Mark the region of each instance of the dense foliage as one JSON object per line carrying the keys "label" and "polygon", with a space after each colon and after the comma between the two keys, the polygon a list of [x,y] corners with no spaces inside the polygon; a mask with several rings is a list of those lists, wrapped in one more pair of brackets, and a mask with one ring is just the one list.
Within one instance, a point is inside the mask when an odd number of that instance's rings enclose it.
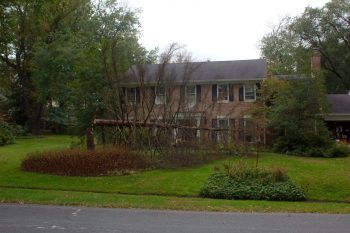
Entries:
{"label": "dense foliage", "polygon": [[318,82],[317,78],[306,78],[299,80],[293,80],[285,81],[284,85],[278,91],[271,107],[267,113],[270,127],[272,128],[275,134],[275,140],[274,147],[277,151],[285,153],[307,154],[309,149],[319,148],[320,150],[324,150],[330,147],[332,143],[329,137],[328,131],[322,118],[322,114],[326,111],[327,107],[322,89],[323,84]]}
{"label": "dense foliage", "polygon": [[154,51],[149,52],[138,43],[139,31],[138,12],[114,0],[103,0],[99,1],[85,0],[72,1],[68,0],[33,1],[24,0],[12,1],[5,0],[0,2],[0,24],[1,28],[0,41],[0,84],[7,84],[0,87],[0,104],[5,100],[4,96],[8,99],[6,108],[0,108],[0,115],[5,114],[17,123],[23,125],[33,134],[38,134],[45,124],[60,131],[60,127],[66,128],[72,125],[77,126],[79,134],[88,125],[93,117],[120,117],[120,106],[118,106],[118,89],[125,72],[131,64],[144,63],[154,61],[155,55]]}
{"label": "dense foliage", "polygon": [[236,164],[226,165],[226,169],[225,172],[217,171],[210,175],[200,191],[200,196],[221,199],[242,199],[249,200],[247,199],[262,200],[274,200],[297,201],[305,200],[305,196],[302,190],[294,185],[292,181],[288,177],[283,170],[268,171],[244,165],[241,162]]}
{"label": "dense foliage", "polygon": [[263,123],[263,127],[267,128],[272,132],[270,140],[273,147],[276,152],[306,156],[323,157],[330,157],[345,156],[347,152],[330,139],[328,130],[323,119],[323,115],[326,114],[329,107],[325,99],[325,93],[322,75],[314,72],[313,77],[305,77],[297,79],[284,80],[272,77],[264,82],[261,89],[261,94],[256,103],[253,113],[254,118],[258,119]]}

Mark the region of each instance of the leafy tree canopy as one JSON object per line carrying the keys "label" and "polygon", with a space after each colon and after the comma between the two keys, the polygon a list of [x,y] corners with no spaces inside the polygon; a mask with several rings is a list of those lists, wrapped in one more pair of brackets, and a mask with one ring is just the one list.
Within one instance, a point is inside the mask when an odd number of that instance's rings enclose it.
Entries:
{"label": "leafy tree canopy", "polygon": [[319,48],[322,56],[322,68],[325,73],[327,91],[330,93],[340,93],[350,89],[350,0],[332,0],[321,8],[315,8],[307,7],[302,15],[292,18],[288,17],[283,19],[271,32],[263,37],[261,41],[261,52],[263,57],[267,59],[269,66],[269,72],[274,75],[289,74],[310,74],[310,59],[312,48],[315,47]]}
{"label": "leafy tree canopy", "polygon": [[309,77],[295,80],[283,80],[273,77],[264,82],[261,88],[261,95],[255,105],[253,116],[259,119],[264,119],[264,126],[272,130],[274,147],[278,151],[284,153],[289,153],[301,155],[308,155],[323,156],[321,152],[327,150],[332,144],[329,137],[328,132],[322,117],[328,110],[328,106],[326,102],[323,78],[322,73],[315,73],[313,77]]}
{"label": "leafy tree canopy", "polygon": [[[140,26],[137,16],[138,12],[120,4],[115,0],[101,0],[97,1],[83,0],[40,0],[36,1],[20,0],[7,0],[0,3],[0,24],[2,32],[0,36],[0,67],[5,67],[0,74],[2,82],[10,83],[11,94],[7,93],[10,100],[10,112],[12,117],[17,123],[24,124],[33,133],[40,133],[42,118],[55,123],[68,124],[71,119],[86,122],[99,114],[114,114],[117,118],[118,112],[118,107],[113,105],[117,90],[126,70],[131,64],[151,62],[155,61],[155,51],[148,51],[139,44],[138,39]],[[9,69],[12,75],[6,73]]]}

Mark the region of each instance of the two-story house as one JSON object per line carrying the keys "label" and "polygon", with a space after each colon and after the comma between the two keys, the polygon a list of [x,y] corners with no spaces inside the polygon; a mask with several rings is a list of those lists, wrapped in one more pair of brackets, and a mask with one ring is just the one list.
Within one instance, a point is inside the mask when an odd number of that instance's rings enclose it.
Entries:
{"label": "two-story house", "polygon": [[[169,123],[199,127],[215,128],[248,129],[250,115],[249,111],[257,96],[257,89],[262,81],[267,78],[267,68],[266,61],[261,59],[255,60],[218,61],[158,64],[135,66],[131,67],[127,73],[127,77],[128,81],[123,90],[125,108],[124,119],[131,121],[140,121]],[[191,134],[197,138],[205,139],[209,137],[213,140],[213,135],[197,130]],[[179,130],[174,130],[173,135],[176,137],[184,137]],[[244,140],[251,140],[248,135],[235,135]],[[214,138],[219,140],[224,137],[222,133],[217,133]]]}

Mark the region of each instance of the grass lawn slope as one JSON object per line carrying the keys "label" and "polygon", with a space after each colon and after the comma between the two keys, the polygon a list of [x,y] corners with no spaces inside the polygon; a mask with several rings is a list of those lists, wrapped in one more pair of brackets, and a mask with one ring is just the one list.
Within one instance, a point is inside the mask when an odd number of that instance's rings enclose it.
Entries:
{"label": "grass lawn slope", "polygon": [[[218,161],[214,163],[196,168],[186,169],[158,170],[143,172],[125,176],[95,177],[67,177],[24,172],[20,170],[20,162],[27,154],[34,151],[68,147],[73,139],[68,136],[46,136],[42,138],[16,140],[16,144],[0,147],[0,202],[14,202],[101,206],[120,207],[199,210],[234,211],[263,211],[316,212],[350,213],[350,204],[340,202],[350,202],[350,158],[337,158],[333,159],[297,157],[268,153],[261,155],[260,166],[277,166],[286,169],[293,182],[304,189],[308,200],[317,202],[299,202],[295,203],[264,201],[242,201],[216,200],[197,198],[199,191],[208,175],[212,173],[214,165],[221,165],[224,161]],[[341,203],[319,203],[318,201],[337,202]]]}

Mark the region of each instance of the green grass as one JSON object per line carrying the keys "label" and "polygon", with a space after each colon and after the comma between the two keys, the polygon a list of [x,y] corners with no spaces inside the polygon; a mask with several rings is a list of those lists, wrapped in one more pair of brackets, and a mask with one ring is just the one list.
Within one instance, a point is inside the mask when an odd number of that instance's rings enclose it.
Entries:
{"label": "green grass", "polygon": [[[43,203],[72,205],[77,204],[95,206],[129,207],[171,209],[211,210],[230,211],[274,211],[350,213],[349,204],[333,203],[302,203],[251,201],[235,201],[215,200],[196,198],[200,188],[207,177],[213,170],[213,165],[222,165],[222,160],[208,165],[190,169],[157,170],[133,174],[128,176],[94,177],[66,177],[25,172],[20,170],[20,163],[27,153],[39,150],[46,150],[57,148],[69,147],[72,138],[68,136],[46,136],[41,138],[18,140],[16,144],[0,147],[0,201],[9,202]],[[325,201],[350,202],[350,158],[338,158],[334,159],[297,157],[268,153],[261,155],[260,166],[275,166],[284,167],[294,182],[298,185],[306,189],[307,198],[310,200]]]}
{"label": "green grass", "polygon": [[296,184],[305,189],[308,199],[323,201],[343,201],[350,202],[350,157],[344,158],[315,158],[291,156],[267,153],[262,156],[261,165],[266,167],[277,166],[285,168],[291,178]]}
{"label": "green grass", "polygon": [[99,193],[88,193],[65,191],[12,189],[4,189],[0,188],[0,203],[33,203],[63,205],[72,205],[96,207],[131,208],[164,209],[179,210],[212,211],[217,211],[254,212],[276,212],[311,213],[327,213],[350,214],[350,205],[342,203],[328,203],[306,202],[289,202],[242,200],[219,200],[203,198],[194,198],[166,196],[138,195],[130,195]]}

